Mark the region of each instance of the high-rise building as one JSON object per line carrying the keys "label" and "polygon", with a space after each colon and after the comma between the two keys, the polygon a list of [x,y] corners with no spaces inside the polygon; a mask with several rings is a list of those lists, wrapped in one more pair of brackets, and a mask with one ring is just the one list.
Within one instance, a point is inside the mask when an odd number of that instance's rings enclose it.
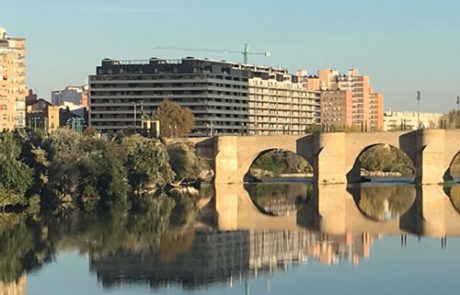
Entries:
{"label": "high-rise building", "polygon": [[213,61],[206,59],[197,59],[189,57],[179,60],[168,60],[153,58],[146,61],[124,61],[105,59],[97,69],[97,74],[89,76],[90,125],[103,132],[115,132],[132,128],[141,128],[142,114],[153,114],[163,99],[168,99],[191,109],[195,119],[195,128],[191,134],[195,136],[234,134],[301,134],[305,132],[308,125],[319,123],[319,93],[306,90],[294,76],[289,75],[286,69],[252,65],[245,65],[221,61]]}
{"label": "high-rise building", "polygon": [[[356,127],[363,131],[381,130],[383,127],[383,94],[375,92],[371,87],[368,76],[364,76],[359,74],[358,70],[354,69],[349,70],[347,74],[341,75],[337,71],[329,69],[321,69],[316,76],[308,76],[305,85],[308,90],[315,90],[321,92],[321,99],[326,101],[322,102],[321,116],[323,129],[330,130],[331,127],[338,128]],[[338,120],[338,118],[344,118],[344,114],[348,114],[351,113],[351,121],[345,120]],[[351,91],[351,105],[349,102],[349,95],[342,91]]]}
{"label": "high-rise building", "polygon": [[12,130],[16,128],[21,128],[25,127],[25,99],[27,92],[25,81],[25,39],[21,38],[13,38],[8,36],[4,28],[0,28],[0,130]]}

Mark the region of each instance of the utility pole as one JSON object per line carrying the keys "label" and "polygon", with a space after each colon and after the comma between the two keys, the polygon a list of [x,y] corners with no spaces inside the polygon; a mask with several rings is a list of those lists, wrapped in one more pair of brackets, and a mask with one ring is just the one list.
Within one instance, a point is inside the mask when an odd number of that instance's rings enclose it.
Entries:
{"label": "utility pole", "polygon": [[455,112],[455,118],[454,116],[455,124],[455,128],[459,128],[459,110],[460,100],[460,96],[457,96],[457,108]]}
{"label": "utility pole", "polygon": [[420,129],[420,108],[421,92],[419,91],[417,91],[417,126],[418,124],[417,129]]}

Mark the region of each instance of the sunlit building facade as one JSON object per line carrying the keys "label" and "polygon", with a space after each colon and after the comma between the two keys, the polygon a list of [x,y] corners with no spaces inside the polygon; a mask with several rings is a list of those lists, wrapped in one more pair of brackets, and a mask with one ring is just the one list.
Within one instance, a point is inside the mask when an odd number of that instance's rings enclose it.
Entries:
{"label": "sunlit building facade", "polygon": [[306,90],[300,81],[283,70],[278,70],[274,73],[272,68],[269,72],[261,71],[253,71],[249,82],[249,135],[256,135],[289,134],[305,134],[312,125],[319,125],[320,121],[320,93],[316,91],[310,91]]}
{"label": "sunlit building facade", "polygon": [[400,112],[391,110],[384,113],[384,123],[383,130],[387,131],[398,130],[415,130],[419,128],[427,129],[436,128],[440,128],[442,119],[445,114],[439,113],[431,113],[421,112],[421,113],[406,111]]}
{"label": "sunlit building facade", "polygon": [[[307,76],[305,85],[308,90],[320,91],[322,97],[325,101],[321,109],[321,125],[325,131],[341,128],[354,127],[361,131],[376,131],[383,129],[383,102],[384,98],[382,93],[375,92],[370,85],[370,80],[368,76],[360,75],[357,69],[351,69],[345,74],[339,74],[338,70],[322,69],[315,75]],[[351,114],[351,121],[344,119],[344,114]],[[349,103],[350,95],[342,91],[351,91],[351,103]]]}
{"label": "sunlit building facade", "polygon": [[0,28],[0,130],[12,130],[25,127],[25,99],[27,92],[25,81],[25,69],[26,65],[25,60],[26,56],[25,45],[25,39],[21,38],[14,38],[8,36],[5,29]]}

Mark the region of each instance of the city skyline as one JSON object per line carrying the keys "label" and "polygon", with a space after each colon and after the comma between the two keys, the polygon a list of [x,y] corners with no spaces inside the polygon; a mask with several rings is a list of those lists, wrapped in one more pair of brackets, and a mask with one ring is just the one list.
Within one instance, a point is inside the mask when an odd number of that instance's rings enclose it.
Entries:
{"label": "city skyline", "polygon": [[177,58],[191,56],[242,62],[242,55],[164,50],[155,49],[156,46],[170,46],[204,48],[242,49],[244,43],[248,41],[251,51],[271,51],[272,57],[250,56],[250,63],[286,67],[292,73],[299,69],[306,69],[312,74],[322,68],[332,68],[343,72],[353,67],[370,76],[374,87],[385,95],[385,109],[416,111],[416,90],[422,91],[421,111],[445,112],[455,107],[456,97],[460,91],[456,89],[456,80],[460,75],[460,70],[454,66],[460,59],[455,53],[460,47],[460,42],[451,37],[459,34],[459,20],[455,18],[455,8],[460,6],[456,1],[387,1],[358,1],[352,5],[338,1],[323,3],[309,1],[305,3],[264,1],[242,2],[185,1],[181,0],[162,2],[138,1],[129,7],[121,1],[91,1],[67,2],[50,0],[37,2],[6,3],[0,10],[1,26],[5,27],[10,36],[26,37],[27,59],[27,85],[37,91],[40,96],[49,99],[52,90],[60,89],[68,85],[83,83],[101,60],[106,57],[125,59],[142,59],[154,56],[162,58]]}

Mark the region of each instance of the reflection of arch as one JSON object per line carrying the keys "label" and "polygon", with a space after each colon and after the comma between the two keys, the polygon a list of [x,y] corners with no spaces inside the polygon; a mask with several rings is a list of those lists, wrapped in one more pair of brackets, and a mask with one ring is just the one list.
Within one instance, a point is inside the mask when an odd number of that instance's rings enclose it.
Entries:
{"label": "reflection of arch", "polygon": [[259,153],[252,155],[252,156],[248,162],[250,163],[243,178],[243,182],[249,182],[254,181],[254,179],[250,172],[250,170],[256,160],[268,153],[276,151],[287,152],[291,153],[303,159],[312,167],[313,167],[313,163],[311,162],[305,157],[299,154],[294,151],[282,148],[271,148],[260,151]]}
{"label": "reflection of arch", "polygon": [[364,147],[359,151],[357,155],[351,155],[351,159],[354,159],[353,165],[351,169],[347,174],[347,181],[351,183],[356,182],[370,181],[370,179],[361,176],[361,163],[359,158],[366,152],[370,150],[379,146],[389,146],[390,148],[394,148],[404,153],[411,161],[414,168],[414,173],[410,182],[413,182],[415,178],[415,171],[416,163],[415,154],[412,152],[404,151],[404,149],[399,147],[399,144],[394,146],[394,143],[376,142],[378,143],[372,143]]}
{"label": "reflection of arch", "polygon": [[[360,213],[366,218],[375,222],[381,223],[388,222],[395,219],[400,219],[404,218],[415,204],[416,196],[416,188],[412,185],[374,185],[370,186],[355,185],[347,187],[347,191],[352,194],[355,204]],[[383,213],[388,213],[392,214],[391,207],[392,204],[396,212],[401,211],[395,216],[390,216],[387,220],[385,214],[380,218],[375,215],[380,214],[383,212],[371,212],[376,209],[385,211]],[[378,208],[379,205],[385,205],[385,203],[381,204],[377,202],[379,199],[383,201],[387,201],[386,205],[390,207],[386,208]],[[363,198],[371,200],[374,199],[374,202],[362,203]],[[401,202],[403,207],[397,208],[397,204],[401,206]],[[367,205],[371,207],[362,207]],[[391,201],[394,203],[387,203]]]}
{"label": "reflection of arch", "polygon": [[313,184],[304,182],[267,182],[263,183],[256,183],[244,184],[244,188],[248,193],[252,201],[261,213],[274,216],[281,216],[295,213],[299,208],[307,206],[312,197],[313,189]]}
{"label": "reflection of arch", "polygon": [[451,204],[454,209],[460,214],[460,185],[454,185],[452,186],[444,187],[444,191],[449,198]]}
{"label": "reflection of arch", "polygon": [[449,164],[448,168],[445,172],[443,176],[444,181],[450,181],[454,180],[454,178],[452,174],[452,166],[458,157],[460,157],[460,151],[458,151],[452,158]]}
{"label": "reflection of arch", "polygon": [[352,195],[347,189],[345,184],[339,185],[315,185],[312,200],[295,214],[284,216],[270,216],[262,214],[253,203],[242,184],[216,185],[216,195],[211,201],[216,219],[214,223],[219,230],[274,229],[279,230],[297,229],[302,226],[328,234],[361,233],[365,232],[377,234],[398,234],[411,232],[422,235],[435,236],[460,236],[460,215],[447,198],[441,186],[430,185],[426,186],[407,186],[416,192],[416,200],[409,209],[398,218],[382,222],[373,220],[362,214]]}
{"label": "reflection of arch", "polygon": [[215,190],[217,195],[214,198],[214,204],[217,215],[217,226],[219,230],[262,229],[275,229],[279,230],[290,229],[298,229],[296,214],[284,216],[276,216],[263,214],[253,202],[248,193],[240,182],[240,184],[222,185],[217,185]]}

